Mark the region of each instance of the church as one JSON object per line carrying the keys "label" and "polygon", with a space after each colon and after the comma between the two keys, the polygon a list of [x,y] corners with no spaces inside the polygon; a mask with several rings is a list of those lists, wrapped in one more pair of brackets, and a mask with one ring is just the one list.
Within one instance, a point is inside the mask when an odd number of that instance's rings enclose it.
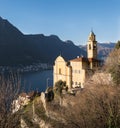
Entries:
{"label": "church", "polygon": [[55,63],[53,68],[53,72],[54,86],[56,82],[60,80],[65,81],[66,81],[66,86],[67,84],[68,88],[72,88],[79,87],[84,88],[84,84],[86,79],[91,75],[92,71],[93,71],[100,66],[100,60],[97,59],[97,46],[96,35],[92,32],[94,31],[91,31],[88,38],[87,45],[87,58],[82,56],[76,56],[78,57],[68,61],[65,61],[65,60],[61,55],[56,58]]}

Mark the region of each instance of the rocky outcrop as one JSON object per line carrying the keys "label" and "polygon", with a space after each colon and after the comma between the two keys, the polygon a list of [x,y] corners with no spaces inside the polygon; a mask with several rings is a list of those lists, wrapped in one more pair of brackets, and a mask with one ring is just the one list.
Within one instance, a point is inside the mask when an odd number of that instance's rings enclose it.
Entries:
{"label": "rocky outcrop", "polygon": [[21,128],[29,128],[25,122],[24,119],[21,118]]}

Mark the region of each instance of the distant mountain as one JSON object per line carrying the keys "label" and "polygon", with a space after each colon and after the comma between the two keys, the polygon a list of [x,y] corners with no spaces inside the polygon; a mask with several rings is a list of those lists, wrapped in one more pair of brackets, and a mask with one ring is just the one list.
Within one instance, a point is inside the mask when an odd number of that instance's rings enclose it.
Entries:
{"label": "distant mountain", "polygon": [[[114,48],[116,43],[108,42],[110,43],[98,43],[98,48],[97,46],[98,50],[98,58],[103,60],[107,59],[106,58],[113,49]],[[78,46],[86,51],[87,46],[85,45],[79,45],[81,46]]]}
{"label": "distant mountain", "polygon": [[[46,63],[53,64],[56,57],[61,54],[67,60],[74,58],[77,56],[86,56],[86,44],[85,46],[79,45],[81,46],[75,46],[73,42],[69,40],[67,41],[63,41],[61,40],[55,35],[46,36],[42,34],[26,35],[25,35],[21,32],[14,26],[8,21],[0,17],[0,65],[17,65],[19,64],[26,65],[38,62],[42,62]],[[98,43],[98,58],[103,59],[105,59],[113,48],[114,48],[115,44],[116,43]]]}
{"label": "distant mountain", "polygon": [[53,35],[49,36],[45,36],[42,34],[38,35],[26,35],[26,40],[27,38],[28,42],[27,46],[29,46],[28,52],[30,56],[35,56],[33,57],[37,59],[35,60],[41,60],[42,62],[53,63],[56,57],[61,54],[64,58],[68,60],[73,58],[77,56],[77,55],[84,54],[85,56],[85,51],[82,49],[78,49],[80,48],[76,46],[71,42],[72,43],[68,43],[68,41],[64,42],[60,40],[57,36]]}
{"label": "distant mountain", "polygon": [[110,43],[98,43],[98,58],[102,58],[101,59],[105,60],[106,58],[113,49],[114,48],[116,43],[108,42]]}
{"label": "distant mountain", "polygon": [[65,42],[61,40],[56,36],[55,35],[45,36],[43,34],[29,35],[25,35],[21,32],[14,26],[6,20],[0,17],[0,65],[7,65],[30,64],[37,62],[43,62],[53,64],[55,59],[58,55],[62,54],[63,57],[68,60],[73,58],[79,55],[84,55],[86,54],[84,50],[75,45],[74,44],[72,41],[67,41]]}

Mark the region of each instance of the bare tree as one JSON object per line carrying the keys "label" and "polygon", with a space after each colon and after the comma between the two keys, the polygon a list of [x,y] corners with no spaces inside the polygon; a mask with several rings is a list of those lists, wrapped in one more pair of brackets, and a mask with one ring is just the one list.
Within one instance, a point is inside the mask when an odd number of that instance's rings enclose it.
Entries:
{"label": "bare tree", "polygon": [[118,87],[107,85],[93,85],[88,87],[78,94],[74,99],[75,105],[67,107],[64,113],[65,113],[65,117],[68,127],[73,128],[71,127],[78,128],[116,128],[120,126],[120,88]]}
{"label": "bare tree", "polygon": [[10,75],[4,76],[5,75],[0,75],[0,127],[3,128],[16,128],[18,127],[20,122],[19,121],[19,117],[20,117],[18,113],[13,114],[12,111],[12,103],[14,99],[18,96],[20,89],[20,79],[19,75],[14,73],[10,73]]}

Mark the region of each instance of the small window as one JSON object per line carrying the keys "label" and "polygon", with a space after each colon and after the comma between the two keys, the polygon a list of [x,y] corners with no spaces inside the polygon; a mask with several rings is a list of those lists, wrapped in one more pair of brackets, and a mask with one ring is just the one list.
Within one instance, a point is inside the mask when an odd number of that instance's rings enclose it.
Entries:
{"label": "small window", "polygon": [[59,68],[59,74],[61,74],[61,68]]}
{"label": "small window", "polygon": [[94,44],[93,48],[96,49],[96,44]]}
{"label": "small window", "polygon": [[91,49],[91,44],[89,44],[89,49]]}

